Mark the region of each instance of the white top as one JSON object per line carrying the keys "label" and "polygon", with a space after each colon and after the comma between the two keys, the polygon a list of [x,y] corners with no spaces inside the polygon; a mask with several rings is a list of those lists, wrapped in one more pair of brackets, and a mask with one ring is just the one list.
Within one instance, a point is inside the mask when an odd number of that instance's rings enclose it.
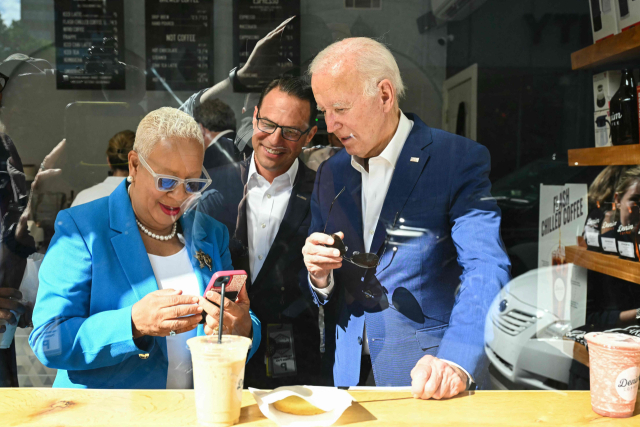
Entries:
{"label": "white top", "polygon": [[103,182],[95,185],[79,192],[72,203],[71,207],[87,203],[110,195],[125,178],[126,177],[115,177],[111,176],[106,178]]}
{"label": "white top", "polygon": [[254,154],[252,154],[248,174],[246,211],[247,209],[247,233],[249,248],[249,263],[251,271],[251,282],[255,280],[263,264],[274,241],[286,211],[299,165],[297,157],[287,172],[275,178],[271,184],[262,176],[258,172],[256,168]]}
{"label": "white top", "polygon": [[[148,255],[159,289],[169,289],[182,290],[182,294],[198,296],[200,292],[199,283],[194,271],[185,246],[178,253],[165,257],[149,254]],[[187,340],[198,335],[195,329],[188,332],[166,337],[169,362],[167,380],[167,389],[193,389],[193,381],[191,356],[186,344]],[[183,237],[179,235],[180,242],[184,243]]]}
{"label": "white top", "polygon": [[[390,142],[380,155],[368,159],[369,171],[365,171],[363,159],[352,155],[351,166],[362,174],[362,189],[361,193],[363,218],[363,235],[365,251],[369,252],[380,215],[395,168],[399,156],[412,129],[414,122],[406,117],[401,111],[398,127]],[[331,272],[329,279],[329,286],[323,289],[313,287],[320,298],[327,299],[334,287],[333,272]],[[363,333],[363,354],[370,354],[365,326]],[[454,363],[447,361],[447,362],[460,368],[471,377],[465,369]]]}

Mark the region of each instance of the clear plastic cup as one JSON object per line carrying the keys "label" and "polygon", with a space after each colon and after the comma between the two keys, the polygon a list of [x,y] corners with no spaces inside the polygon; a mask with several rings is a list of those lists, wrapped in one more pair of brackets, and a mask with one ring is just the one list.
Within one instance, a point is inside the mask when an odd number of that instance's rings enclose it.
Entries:
{"label": "clear plastic cup", "polygon": [[187,345],[191,352],[192,358],[196,407],[198,421],[202,426],[215,427],[230,426],[238,422],[242,398],[245,364],[248,351],[251,345],[251,340],[245,337],[230,335],[224,335],[220,344],[216,336],[201,336],[187,340]]}
{"label": "clear plastic cup", "polygon": [[640,379],[640,338],[626,334],[594,332],[584,335],[588,344],[590,372],[590,389],[592,408],[594,412],[607,417],[622,418],[630,417],[633,415]]}

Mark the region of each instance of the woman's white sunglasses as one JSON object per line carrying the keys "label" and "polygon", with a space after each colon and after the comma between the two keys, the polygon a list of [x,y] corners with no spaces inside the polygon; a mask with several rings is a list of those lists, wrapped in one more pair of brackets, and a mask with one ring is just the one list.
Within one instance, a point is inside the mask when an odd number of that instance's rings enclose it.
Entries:
{"label": "woman's white sunglasses", "polygon": [[155,181],[155,186],[158,191],[166,192],[174,190],[179,184],[184,184],[186,192],[192,194],[202,193],[211,183],[212,181],[205,168],[202,166],[202,172],[205,178],[197,178],[183,179],[169,175],[158,174],[154,172],[140,153],[137,153],[141,163],[153,177]]}

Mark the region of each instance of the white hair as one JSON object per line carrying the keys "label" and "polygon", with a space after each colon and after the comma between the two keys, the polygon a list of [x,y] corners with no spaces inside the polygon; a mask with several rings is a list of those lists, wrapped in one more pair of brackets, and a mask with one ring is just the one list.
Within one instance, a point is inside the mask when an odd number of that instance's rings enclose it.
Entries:
{"label": "white hair", "polygon": [[385,79],[390,81],[395,90],[397,99],[405,94],[405,87],[397,64],[390,50],[383,44],[370,38],[362,37],[344,39],[328,46],[317,55],[311,63],[308,71],[310,75],[322,71],[328,71],[333,75],[339,74],[345,62],[353,61],[364,87],[364,95],[373,96],[378,93],[378,84]]}
{"label": "white hair", "polygon": [[174,108],[168,107],[162,107],[147,114],[140,122],[137,129],[133,149],[147,159],[157,142],[164,138],[186,138],[195,140],[205,149],[204,140],[201,129],[195,120],[191,116],[184,112]]}

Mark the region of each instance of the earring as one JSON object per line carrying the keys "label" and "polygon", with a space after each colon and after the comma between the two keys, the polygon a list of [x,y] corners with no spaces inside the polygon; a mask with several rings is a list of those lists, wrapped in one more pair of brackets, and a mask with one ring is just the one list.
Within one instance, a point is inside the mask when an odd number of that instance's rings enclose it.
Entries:
{"label": "earring", "polygon": [[130,183],[134,182],[133,181],[133,178],[130,174],[127,178],[127,182]]}

